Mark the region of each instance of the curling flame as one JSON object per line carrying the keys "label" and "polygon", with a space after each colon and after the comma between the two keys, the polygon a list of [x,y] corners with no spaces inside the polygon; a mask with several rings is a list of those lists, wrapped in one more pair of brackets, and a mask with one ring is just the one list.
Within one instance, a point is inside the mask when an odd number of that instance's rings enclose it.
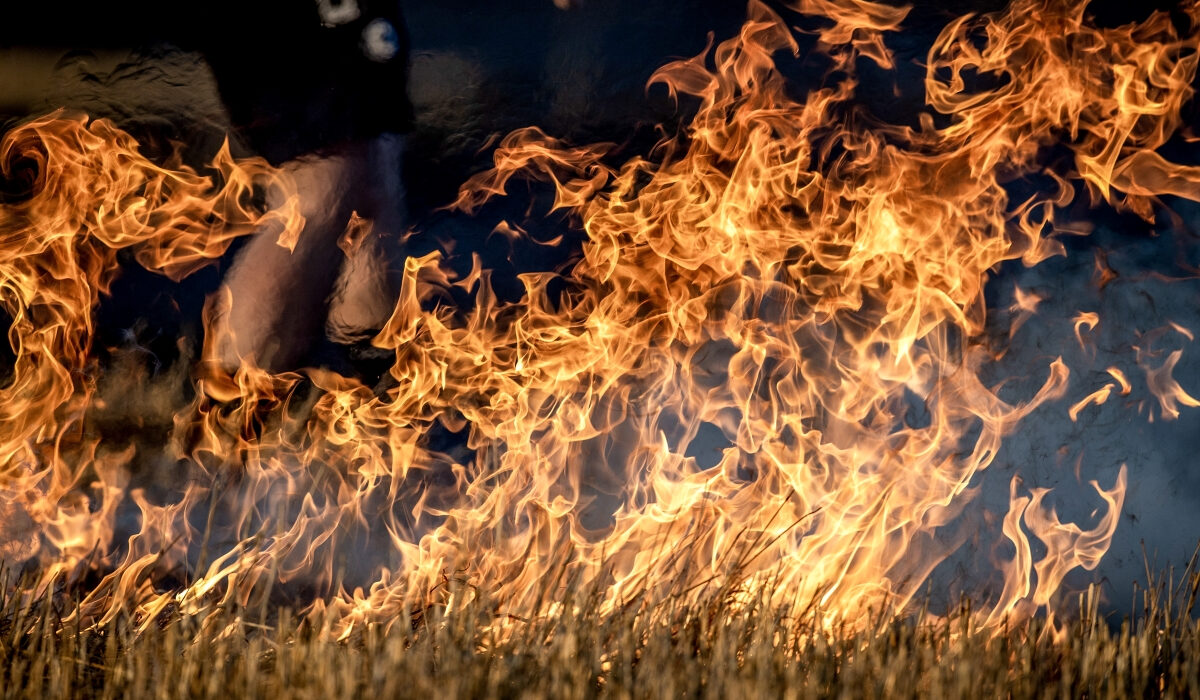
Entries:
{"label": "curling flame", "polygon": [[1074,319],[1074,328],[1075,336],[1079,345],[1082,350],[1087,351],[1090,346],[1089,341],[1085,339],[1085,330],[1090,333],[1100,322],[1099,315],[1094,312],[1078,312]]}
{"label": "curling flame", "polygon": [[1132,386],[1123,372],[1119,369],[1115,367],[1110,367],[1105,370],[1117,381],[1120,386],[1120,395],[1127,396],[1132,392]]}
{"label": "curling flame", "polygon": [[1154,329],[1144,334],[1138,345],[1133,346],[1136,352],[1135,357],[1138,366],[1144,371],[1148,390],[1158,400],[1163,418],[1168,421],[1176,419],[1180,416],[1178,406],[1200,407],[1200,401],[1186,392],[1174,377],[1174,369],[1182,357],[1183,350],[1174,350],[1167,354],[1167,358],[1159,364],[1153,361],[1162,355],[1162,351],[1153,347],[1155,343],[1172,331],[1191,341],[1195,337],[1189,329],[1172,322],[1166,326]]}
{"label": "curling flame", "polygon": [[[1041,369],[1042,387],[1019,402],[1004,401],[979,378],[997,351],[985,341],[987,276],[1006,260],[1035,264],[1065,251],[1054,235],[1081,226],[1055,220],[1082,188],[1096,199],[1147,216],[1159,195],[1194,195],[1200,175],[1155,153],[1177,129],[1196,69],[1197,34],[1179,38],[1165,14],[1115,30],[1089,27],[1080,1],[1019,0],[1003,13],[959,18],[942,31],[927,57],[926,98],[942,125],[926,114],[919,129],[883,123],[855,104],[857,58],[892,67],[886,34],[898,30],[908,10],[856,0],[800,0],[790,9],[817,22],[816,42],[835,68],[823,86],[798,97],[773,59],[802,49],[787,19],[756,0],[739,34],[697,57],[668,64],[651,78],[697,110],[689,125],[648,156],[613,165],[611,145],[569,146],[533,128],[509,134],[495,153],[495,167],[465,184],[456,206],[475,212],[517,177],[545,182],[586,233],[581,260],[562,276],[567,291],[553,293],[553,274],[523,274],[520,302],[499,302],[477,258],[470,276],[456,281],[437,253],[406,260],[399,300],[373,345],[394,355],[387,383],[376,390],[326,369],[273,375],[248,361],[228,373],[215,350],[228,335],[229,295],[209,299],[204,353],[195,373],[195,399],[177,411],[168,456],[177,463],[179,493],[152,499],[132,485],[134,456],[81,429],[97,396],[91,313],[117,270],[117,250],[131,248],[140,264],[178,278],[220,253],[232,237],[269,227],[286,243],[301,229],[295,207],[262,215],[244,204],[253,181],[287,189],[287,179],[255,161],[214,160],[219,185],[182,167],[154,167],[114,126],[56,115],[13,129],[2,144],[5,176],[32,162],[31,195],[0,208],[0,297],[13,321],[8,337],[17,357],[12,379],[0,394],[2,556],[39,571],[41,585],[99,577],[81,609],[92,622],[129,610],[148,619],[173,604],[188,612],[224,602],[251,605],[281,591],[309,595],[310,609],[335,612],[341,633],[482,593],[507,617],[551,613],[567,585],[591,586],[604,606],[768,594],[771,602],[863,626],[870,610],[903,612],[933,571],[963,540],[961,517],[1002,442],[1033,410],[1064,397],[1071,372],[1060,359]],[[1013,485],[1001,533],[1017,552],[1002,564],[1003,590],[980,603],[985,626],[1050,605],[1068,570],[1094,567],[1111,542],[1127,482],[1122,469],[1091,529],[1060,521],[1042,489]],[[1176,353],[1149,376],[1166,412],[1197,403],[1171,380]],[[1035,172],[1051,177],[1052,191],[1013,203],[1003,183]],[[1053,171],[1038,158],[1054,142],[1071,149],[1074,164]],[[697,461],[705,433],[725,442],[714,465]],[[453,285],[474,295],[469,309],[442,304]],[[133,507],[138,527],[122,542],[118,522]],[[355,221],[344,243],[353,248],[366,223]],[[1026,293],[1016,306],[1031,315],[1038,301]],[[1107,399],[1109,385],[1070,410]],[[992,86],[968,88],[972,76],[993,76]],[[521,226],[505,223],[496,231],[519,238]],[[1081,313],[1075,329],[1096,323]]]}
{"label": "curling flame", "polygon": [[1111,393],[1113,387],[1112,383],[1106,383],[1104,386],[1090,394],[1069,408],[1068,414],[1072,422],[1077,422],[1079,413],[1090,404],[1101,405],[1107,401]]}

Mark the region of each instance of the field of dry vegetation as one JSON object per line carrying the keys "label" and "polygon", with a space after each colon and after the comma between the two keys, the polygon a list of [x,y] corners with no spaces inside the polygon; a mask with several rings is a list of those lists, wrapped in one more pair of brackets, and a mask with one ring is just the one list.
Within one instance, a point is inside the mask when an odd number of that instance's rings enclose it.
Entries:
{"label": "field of dry vegetation", "polygon": [[632,604],[616,615],[600,616],[585,594],[564,600],[563,613],[531,621],[511,619],[481,598],[452,612],[436,608],[335,641],[317,619],[300,622],[290,612],[220,608],[198,618],[165,613],[148,625],[126,616],[102,628],[87,628],[73,618],[69,596],[61,594],[25,604],[9,596],[0,617],[0,685],[5,697],[255,697],[732,697],[1200,697],[1200,622],[1194,614],[1200,575],[1190,566],[1183,576],[1164,574],[1136,594],[1138,608],[1132,617],[1119,622],[1099,616],[1094,589],[1080,596],[1071,620],[1051,623],[1039,616],[995,635],[973,629],[968,606],[931,622],[917,623],[918,616],[887,620],[865,631],[817,624],[821,613],[813,607],[806,619],[792,619],[752,602],[743,610],[718,600],[694,609],[652,610]]}

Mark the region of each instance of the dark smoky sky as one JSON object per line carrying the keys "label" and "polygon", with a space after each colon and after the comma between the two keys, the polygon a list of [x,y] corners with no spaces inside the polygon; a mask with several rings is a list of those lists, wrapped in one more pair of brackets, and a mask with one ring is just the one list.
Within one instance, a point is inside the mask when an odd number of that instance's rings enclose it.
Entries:
{"label": "dark smoky sky", "polygon": [[[710,30],[720,40],[736,31],[745,8],[735,0],[682,3],[659,0],[588,0],[566,13],[544,0],[492,3],[456,0],[408,0],[402,3],[410,45],[409,85],[414,117],[405,169],[413,224],[420,232],[411,242],[413,254],[454,243],[455,264],[467,268],[473,251],[494,269],[501,297],[519,294],[518,272],[559,268],[578,254],[579,234],[569,234],[562,249],[512,243],[488,233],[499,218],[521,218],[526,201],[500,202],[475,219],[440,211],[462,181],[488,163],[483,148],[492,134],[531,124],[576,141],[615,140],[626,155],[645,151],[659,135],[653,125],[687,118],[661,91],[643,89],[648,75],[665,61],[703,51]],[[987,287],[989,305],[1001,309],[1012,303],[1013,287],[1036,291],[1046,299],[1039,313],[1020,330],[992,380],[1013,376],[1012,399],[1043,379],[1050,360],[1061,354],[1073,371],[1068,398],[1039,410],[1005,446],[981,481],[984,501],[1002,512],[1014,473],[1031,486],[1054,487],[1060,514],[1083,521],[1102,503],[1085,483],[1091,478],[1110,488],[1121,464],[1128,464],[1130,481],[1124,515],[1111,551],[1098,571],[1118,607],[1127,604],[1131,581],[1142,571],[1142,547],[1159,562],[1186,562],[1200,534],[1200,409],[1184,409],[1179,419],[1167,422],[1146,395],[1086,409],[1077,423],[1069,421],[1065,407],[1105,383],[1105,368],[1114,365],[1137,377],[1133,346],[1171,321],[1200,333],[1200,282],[1180,278],[1200,264],[1196,237],[1200,208],[1168,198],[1176,217],[1164,213],[1154,225],[1104,210],[1083,214],[1098,227],[1092,236],[1068,242],[1069,255],[1028,270],[1016,263],[998,270]],[[207,3],[192,16],[173,3],[19,3],[0,26],[0,115],[8,122],[61,105],[116,119],[154,148],[182,140],[197,158],[212,153],[228,126],[227,106],[201,54],[162,49],[162,42],[193,49],[258,35],[266,45],[297,49],[275,2]],[[100,347],[119,345],[132,337],[170,365],[178,335],[196,334],[203,299],[217,284],[229,258],[175,287],[131,266],[100,310]],[[955,13],[995,9],[997,2],[926,2],[917,3],[904,34],[887,37],[899,61],[896,72],[884,72],[863,61],[859,95],[867,109],[894,122],[914,123],[922,107],[921,62],[937,30]],[[1184,388],[1200,396],[1200,351],[1178,335],[1157,338],[1160,348],[1184,350],[1175,375]],[[1139,19],[1158,7],[1169,11],[1174,3],[1093,2],[1096,20],[1108,26]],[[821,80],[827,64],[818,56],[807,54],[783,64],[800,92]],[[1070,320],[1078,310],[1097,311],[1101,317],[1094,356],[1077,347]],[[275,79],[261,46],[247,46],[244,80],[250,87]],[[314,359],[367,375],[381,369],[339,356],[328,347],[314,349]],[[1118,279],[1101,290],[1092,279],[1096,250],[1105,250]],[[552,217],[529,227],[532,235],[549,239],[566,229],[565,220]],[[1199,150],[1179,142],[1169,155],[1184,162],[1200,163]],[[364,86],[386,94],[397,85]],[[1013,183],[1014,194],[1037,183]],[[130,61],[126,50],[137,47],[141,57]],[[1090,576],[1076,576],[1068,581],[1078,586]]]}

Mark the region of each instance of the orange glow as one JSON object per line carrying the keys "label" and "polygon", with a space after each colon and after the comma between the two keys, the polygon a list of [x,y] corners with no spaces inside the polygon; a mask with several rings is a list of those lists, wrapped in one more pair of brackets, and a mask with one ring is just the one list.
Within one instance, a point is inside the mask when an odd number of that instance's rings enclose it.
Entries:
{"label": "orange glow", "polygon": [[1087,351],[1091,346],[1090,342],[1086,341],[1084,337],[1085,329],[1088,333],[1095,328],[1100,322],[1099,316],[1094,312],[1079,312],[1074,319],[1074,327],[1075,335],[1081,349]]}
{"label": "orange glow", "polygon": [[[251,186],[291,188],[286,176],[257,161],[216,154],[216,182],[177,164],[154,165],[111,123],[53,114],[10,130],[0,149],[6,176],[25,158],[37,161],[30,197],[0,206],[0,302],[12,318],[13,378],[0,392],[0,511],[6,514],[0,550],[7,561],[34,562],[41,591],[60,581],[96,580],[81,606],[89,624],[129,611],[148,621],[169,606],[191,613],[222,603],[254,604],[281,590],[308,592],[307,609],[336,614],[335,636],[485,593],[506,620],[554,613],[568,584],[595,590],[602,606],[754,597],[860,627],[873,615],[905,613],[935,570],[965,539],[960,519],[1003,441],[1036,409],[1064,398],[1072,372],[1060,358],[1034,369],[1042,385],[1019,400],[1004,400],[979,377],[999,351],[985,342],[987,280],[1003,262],[1037,263],[1066,251],[1055,235],[1080,232],[1062,211],[1081,196],[1146,216],[1160,195],[1195,193],[1200,169],[1169,163],[1155,152],[1176,130],[1196,73],[1197,35],[1179,37],[1161,12],[1139,25],[1097,30],[1084,20],[1084,2],[1018,0],[1003,12],[952,20],[930,49],[924,86],[929,110],[919,128],[889,124],[855,107],[857,57],[889,69],[888,33],[899,30],[908,11],[858,0],[797,0],[792,10],[825,18],[815,40],[837,68],[822,87],[797,96],[773,59],[800,49],[790,20],[754,0],[739,34],[696,57],[667,64],[650,81],[699,106],[689,124],[646,156],[613,164],[611,145],[570,146],[532,127],[504,137],[491,168],[466,182],[454,206],[474,213],[520,178],[546,183],[587,237],[560,295],[550,273],[523,273],[520,302],[498,301],[478,257],[470,275],[458,280],[438,253],[408,258],[392,316],[371,343],[394,356],[388,380],[377,390],[327,369],[271,374],[247,358],[232,373],[218,357],[228,341],[231,295],[217,291],[206,305],[204,346],[163,456],[113,448],[85,425],[98,406],[100,368],[92,353],[93,311],[118,271],[117,252],[126,248],[146,267],[178,279],[221,254],[232,239],[258,229],[292,246],[303,225],[295,201],[265,215],[247,205]],[[1013,482],[1000,533],[1016,553],[999,564],[1000,595],[979,602],[979,622],[989,628],[1051,606],[1068,570],[1095,568],[1115,532],[1126,486],[1125,469],[1108,490],[1092,482],[1101,508],[1091,524],[1063,523],[1047,503],[1047,491]],[[1180,350],[1153,364],[1145,352],[1147,380],[1167,417],[1198,403],[1171,378]],[[130,486],[134,462],[145,455],[175,464],[180,495],[164,501]],[[1045,172],[1057,183],[1048,193],[1011,202],[1006,181]],[[1066,172],[1051,172],[1038,156],[1056,142],[1075,155]],[[714,464],[698,462],[702,433],[722,435]],[[119,542],[118,510],[134,505],[138,531]],[[1037,311],[1038,296],[1017,290],[1017,324]],[[1070,408],[1070,418],[1109,397],[1110,383]],[[370,226],[356,217],[342,242],[350,252]],[[1080,345],[1099,318],[1081,311],[1074,324]],[[467,309],[441,303],[452,286],[473,296]],[[991,88],[966,88],[968,73],[1003,77]],[[440,448],[436,433],[464,433],[462,449]],[[496,234],[521,239],[523,227],[505,221]],[[365,532],[384,551],[356,552]]]}
{"label": "orange glow", "polygon": [[1072,422],[1076,422],[1079,414],[1085,407],[1091,404],[1100,405],[1106,402],[1110,394],[1113,387],[1112,383],[1107,383],[1102,388],[1095,391],[1072,406],[1068,411],[1069,416]]}
{"label": "orange glow", "polygon": [[1105,370],[1117,381],[1120,386],[1120,396],[1127,396],[1131,393],[1132,387],[1125,375],[1121,370],[1115,367],[1110,367]]}
{"label": "orange glow", "polygon": [[1168,353],[1165,360],[1158,361],[1164,352],[1154,347],[1157,342],[1167,336],[1173,331],[1190,341],[1195,338],[1189,329],[1172,322],[1165,326],[1154,329],[1142,335],[1138,344],[1134,346],[1136,363],[1145,374],[1148,390],[1158,400],[1162,417],[1169,421],[1179,417],[1179,405],[1194,407],[1200,406],[1200,402],[1181,387],[1173,375],[1175,368],[1183,354],[1183,350],[1174,350]]}

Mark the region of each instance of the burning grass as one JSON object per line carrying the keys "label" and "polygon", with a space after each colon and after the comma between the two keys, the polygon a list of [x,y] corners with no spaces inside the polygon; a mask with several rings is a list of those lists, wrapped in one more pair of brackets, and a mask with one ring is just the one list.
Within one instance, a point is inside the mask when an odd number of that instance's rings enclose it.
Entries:
{"label": "burning grass", "polygon": [[0,684],[7,697],[342,697],[576,697],[602,695],[621,697],[1080,697],[1196,697],[1200,692],[1200,622],[1193,616],[1200,576],[1191,566],[1181,578],[1163,573],[1138,593],[1134,616],[1116,625],[1099,614],[1097,588],[1080,595],[1070,622],[1055,622],[1039,615],[997,632],[978,629],[967,603],[936,621],[878,616],[864,629],[824,625],[815,608],[801,618],[770,605],[766,594],[735,605],[721,599],[676,607],[643,599],[612,613],[602,613],[596,593],[571,588],[558,614],[522,621],[498,612],[496,603],[481,597],[451,611],[442,606],[383,625],[373,625],[341,641],[330,641],[338,620],[225,606],[196,617],[165,611],[149,626],[124,615],[105,628],[83,629],[72,622],[73,604],[61,593],[26,604],[8,596],[0,614]]}
{"label": "burning grass", "polygon": [[[127,443],[110,425],[149,395],[144,375],[111,382],[120,364],[98,357],[95,310],[126,266],[181,280],[245,235],[293,249],[308,234],[298,175],[220,150],[208,170],[149,160],[116,124],[61,113],[28,121],[0,140],[0,175],[22,187],[0,210],[0,304],[9,318],[13,374],[0,391],[0,559],[30,577],[4,590],[5,688],[30,695],[400,694],[775,694],[920,695],[1195,692],[1197,627],[1190,613],[1199,578],[1152,585],[1137,618],[1114,632],[1090,595],[1072,623],[1062,597],[1072,571],[1094,571],[1111,544],[1136,462],[1102,479],[1074,472],[1086,495],[1074,499],[1014,473],[1002,504],[988,506],[980,482],[1004,442],[1043,409],[1075,419],[1111,398],[1116,384],[1096,385],[1084,338],[1123,321],[1077,309],[1078,357],[1047,353],[1023,369],[1034,383],[1013,389],[989,377],[1042,297],[1019,292],[1006,329],[985,288],[1005,264],[1039,265],[1070,253],[1062,239],[1091,231],[1090,211],[1117,210],[1151,223],[1179,198],[1200,200],[1185,106],[1192,98],[1200,48],[1200,7],[1118,28],[1093,27],[1083,2],[1019,0],[1003,11],[951,21],[929,48],[922,117],[914,124],[891,123],[862,109],[858,67],[894,68],[887,45],[908,11],[863,1],[800,0],[781,11],[751,1],[742,30],[693,58],[667,64],[651,79],[695,111],[688,125],[627,161],[608,144],[572,145],[531,127],[501,139],[492,167],[469,178],[452,209],[470,217],[506,198],[519,180],[544,187],[580,239],[573,262],[554,272],[521,272],[519,299],[503,300],[478,255],[467,273],[450,265],[451,247],[406,257],[392,314],[370,343],[391,365],[378,385],[324,366],[277,372],[252,356],[230,358],[240,301],[229,286],[208,296],[198,358],[178,379],[185,398],[161,409],[162,432]],[[1152,346],[1195,335],[1172,321],[1131,344],[1140,374],[1109,370],[1129,408],[1158,405],[1163,421],[1200,404],[1171,375],[1182,353]],[[961,585],[971,602],[950,613],[920,608],[942,564],[978,571],[988,585]],[[775,59],[800,59],[803,40],[830,68],[820,87],[800,91]],[[720,435],[718,462],[698,460],[701,432]],[[353,251],[368,225],[354,219],[343,241]],[[519,239],[521,222],[495,229]]]}

